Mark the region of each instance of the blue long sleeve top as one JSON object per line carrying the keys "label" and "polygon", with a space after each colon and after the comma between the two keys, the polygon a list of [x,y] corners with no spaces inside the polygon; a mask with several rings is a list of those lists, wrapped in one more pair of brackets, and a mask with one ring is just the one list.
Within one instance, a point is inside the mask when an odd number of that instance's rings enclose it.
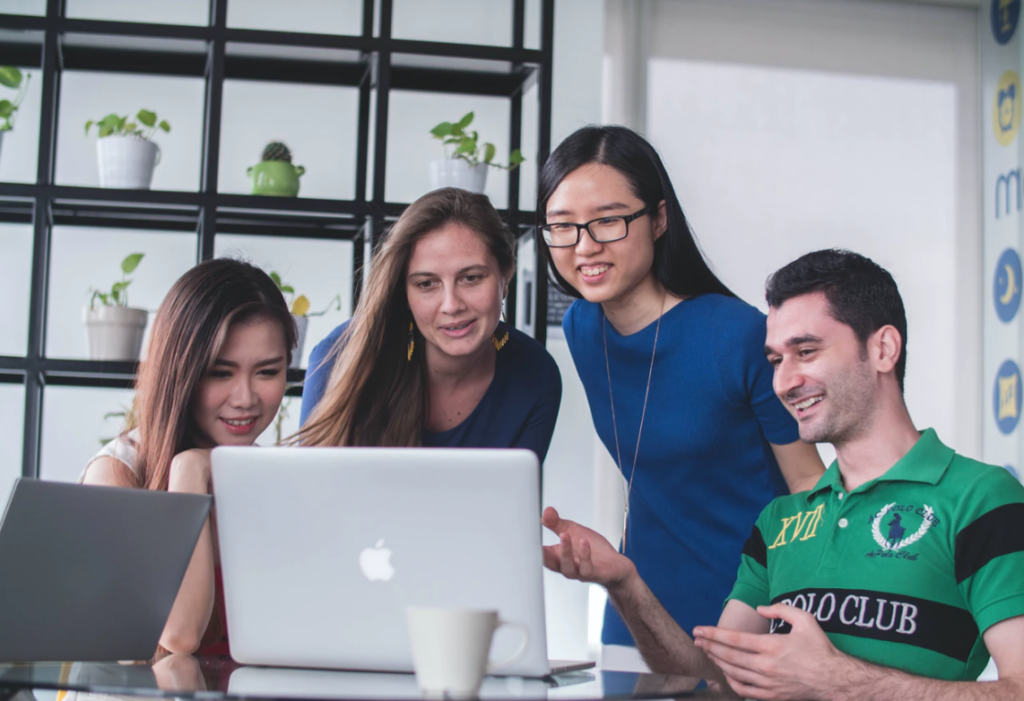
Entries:
{"label": "blue long sleeve top", "polygon": [[[789,492],[769,444],[788,444],[799,439],[797,424],[772,391],[773,370],[764,355],[766,316],[739,299],[708,293],[682,302],[663,314],[631,495],[625,552],[659,600],[686,632],[698,625],[715,625],[735,579],[743,546],[761,510],[775,497]],[[625,337],[607,324],[608,369],[602,339],[602,307],[579,299],[569,309],[562,322],[572,356],[584,386],[597,432],[614,459],[616,455],[608,376],[610,370],[622,467],[626,480],[630,477],[657,323]],[[613,607],[606,608],[603,641],[607,644],[634,645],[633,638]]]}
{"label": "blue long sleeve top", "polygon": [[[561,400],[562,384],[557,364],[547,351],[536,340],[507,325],[509,340],[497,354],[494,377],[481,401],[465,420],[453,428],[442,432],[423,432],[423,446],[432,447],[523,448],[532,450],[543,463],[551,441]],[[300,420],[303,425],[323,395],[333,366],[330,352],[350,323],[345,322],[334,330],[312,350],[303,390]]]}

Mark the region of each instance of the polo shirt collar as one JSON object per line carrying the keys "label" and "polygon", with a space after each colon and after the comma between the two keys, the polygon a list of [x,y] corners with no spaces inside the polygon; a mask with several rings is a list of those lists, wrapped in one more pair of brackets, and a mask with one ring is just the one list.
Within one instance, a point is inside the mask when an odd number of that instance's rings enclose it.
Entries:
{"label": "polo shirt collar", "polygon": [[[935,485],[942,479],[955,454],[954,450],[944,445],[939,439],[934,429],[929,428],[922,431],[919,439],[910,450],[895,464],[888,470],[869,484],[884,481],[912,481]],[[817,483],[807,494],[808,501],[825,489],[836,491],[844,490],[838,460],[834,460]]]}

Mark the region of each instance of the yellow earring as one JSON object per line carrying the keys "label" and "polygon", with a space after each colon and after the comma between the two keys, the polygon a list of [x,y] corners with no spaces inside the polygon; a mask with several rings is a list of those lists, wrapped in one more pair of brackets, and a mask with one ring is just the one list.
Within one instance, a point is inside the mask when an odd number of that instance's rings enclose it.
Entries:
{"label": "yellow earring", "polygon": [[414,329],[414,323],[410,321],[407,342],[407,361],[411,361],[414,351],[415,346]]}
{"label": "yellow earring", "polygon": [[492,343],[497,351],[501,351],[508,341],[510,336],[508,329],[506,327],[504,335],[499,339],[496,334],[492,334]]}

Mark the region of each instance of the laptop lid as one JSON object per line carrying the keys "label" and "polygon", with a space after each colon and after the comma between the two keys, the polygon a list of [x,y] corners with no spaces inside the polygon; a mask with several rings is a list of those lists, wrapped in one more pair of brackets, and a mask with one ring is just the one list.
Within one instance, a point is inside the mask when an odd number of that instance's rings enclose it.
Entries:
{"label": "laptop lid", "polygon": [[[237,662],[249,664],[387,671],[413,671],[404,609],[409,605],[498,609],[501,618],[525,624],[530,635],[527,657],[503,673],[542,677],[548,673],[543,595],[538,461],[533,452],[522,450],[343,448],[218,448],[212,454],[221,562],[232,655]],[[514,629],[497,631],[491,653],[494,659],[511,656],[521,639]]]}
{"label": "laptop lid", "polygon": [[153,655],[213,500],[209,496],[17,479],[0,526],[0,661],[106,661],[150,659]]}

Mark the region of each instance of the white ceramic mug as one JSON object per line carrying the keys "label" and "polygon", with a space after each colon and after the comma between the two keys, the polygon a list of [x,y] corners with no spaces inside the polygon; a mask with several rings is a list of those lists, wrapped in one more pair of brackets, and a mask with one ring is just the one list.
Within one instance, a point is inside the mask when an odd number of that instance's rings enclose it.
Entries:
{"label": "white ceramic mug", "polygon": [[[500,620],[496,610],[481,610],[411,606],[406,610],[415,673],[418,685],[425,696],[441,698],[472,698],[477,695],[483,676],[509,666],[522,659],[528,649],[529,635],[525,626],[518,623]],[[516,628],[522,633],[522,642],[514,654],[508,659],[496,662],[488,661],[493,634],[502,624]]]}

